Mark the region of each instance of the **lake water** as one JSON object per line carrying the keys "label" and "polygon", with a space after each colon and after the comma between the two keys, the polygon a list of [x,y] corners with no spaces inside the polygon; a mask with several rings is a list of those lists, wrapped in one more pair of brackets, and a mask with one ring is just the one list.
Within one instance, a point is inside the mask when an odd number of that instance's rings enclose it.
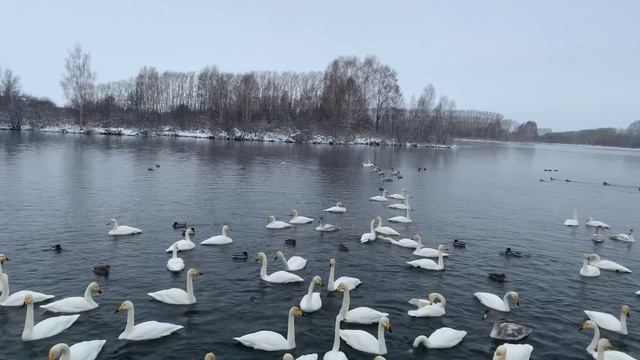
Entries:
{"label": "lake water", "polygon": [[[600,255],[631,268],[633,275],[603,271],[599,278],[579,277],[582,252],[595,250],[587,228],[569,229],[561,225],[578,207],[582,224],[588,215],[607,222],[615,234],[639,226],[640,151],[555,145],[459,142],[456,150],[409,148],[243,143],[173,138],[144,138],[0,132],[0,251],[12,259],[4,265],[13,291],[28,289],[64,297],[81,295],[89,282],[99,281],[104,294],[94,296],[101,307],[85,314],[69,329],[56,337],[33,342],[21,342],[25,309],[0,307],[0,359],[44,359],[50,346],[59,342],[73,343],[93,339],[108,339],[99,359],[200,359],[211,350],[221,359],[281,359],[283,352],[266,353],[241,346],[231,338],[266,328],[285,334],[288,308],[299,303],[313,275],[328,276],[328,259],[337,259],[337,275],[358,276],[364,283],[351,293],[352,307],[367,306],[390,313],[394,333],[387,335],[388,359],[488,359],[500,342],[489,337],[492,324],[481,320],[485,308],[472,296],[477,290],[501,294],[509,290],[519,290],[522,305],[506,315],[506,320],[534,327],[534,333],[525,342],[534,346],[533,359],[590,359],[584,350],[592,336],[592,331],[579,332],[586,308],[618,315],[622,303],[638,309],[639,247],[607,240],[595,249]],[[379,241],[362,245],[358,241],[373,216],[391,217],[402,213],[366,199],[379,193],[380,179],[360,164],[368,159],[383,167],[401,169],[404,179],[382,185],[394,193],[406,188],[412,193],[413,224],[394,226],[403,236],[419,232],[431,248],[442,242],[451,248],[445,271],[435,272],[410,268],[405,262],[415,259],[410,250]],[[176,276],[167,270],[165,249],[182,235],[170,225],[177,220],[196,224],[195,243],[220,232],[221,223],[231,223],[233,245],[196,248],[180,254],[187,265],[199,268],[205,275],[194,280],[198,303],[192,306],[170,306],[151,300],[145,293],[173,287],[184,288],[186,271]],[[333,342],[333,325],[342,295],[322,291],[323,309],[296,320],[296,355],[329,351]],[[185,329],[159,340],[138,343],[116,340],[125,325],[126,315],[112,313],[127,298],[136,304],[136,321],[156,320],[185,325]],[[299,272],[305,283],[281,285],[261,282],[255,252],[265,251],[269,258],[269,272],[282,269],[282,263],[270,261],[278,250],[308,258],[307,267]],[[469,333],[462,343],[453,349],[409,351],[414,338],[446,325]],[[272,231],[264,228],[269,214],[286,221],[292,208],[317,219],[320,215],[343,230],[323,235],[314,230],[316,225],[301,225],[289,230]],[[410,318],[405,312],[413,307],[406,302],[413,297],[424,297],[431,292],[441,293],[447,298],[446,316],[439,318]],[[628,337],[602,330],[617,349],[640,357],[640,332],[636,312],[632,312]],[[122,223],[144,229],[142,235],[114,238],[107,235],[106,219],[113,216]],[[94,275],[90,268],[97,263],[109,263],[112,271],[108,279]],[[331,215],[320,211],[341,200],[349,210],[345,215]],[[505,272],[512,281],[500,285],[486,277],[490,271]],[[521,250],[527,257],[507,259],[501,254],[507,246]],[[343,342],[341,348],[351,359],[373,359],[354,350]],[[232,253],[249,251],[249,262],[233,262]],[[467,240],[467,249],[453,249],[453,238]],[[55,242],[69,250],[59,253],[44,250]],[[376,333],[376,326],[352,326],[343,324],[343,328],[362,328]],[[36,308],[36,321],[51,315]],[[538,181],[549,176],[574,181]],[[349,244],[350,252],[339,252],[339,243]],[[298,240],[295,248],[283,244],[289,238]],[[559,169],[550,174],[542,169]],[[601,186],[605,180],[615,186]]]}

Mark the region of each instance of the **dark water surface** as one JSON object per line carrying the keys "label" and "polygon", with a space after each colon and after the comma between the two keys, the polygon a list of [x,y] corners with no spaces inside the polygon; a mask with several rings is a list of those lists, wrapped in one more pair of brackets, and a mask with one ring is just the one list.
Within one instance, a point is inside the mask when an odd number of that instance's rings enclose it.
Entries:
{"label": "dark water surface", "polygon": [[[614,234],[639,226],[640,151],[567,146],[464,142],[455,150],[378,147],[357,147],[240,143],[171,138],[137,138],[1,132],[0,137],[0,250],[12,259],[3,266],[10,276],[12,291],[27,289],[64,297],[81,295],[89,282],[99,281],[104,293],[95,297],[101,307],[83,315],[70,329],[55,337],[33,342],[20,341],[25,313],[23,308],[0,308],[0,359],[44,359],[50,346],[59,342],[74,343],[95,338],[108,340],[99,359],[201,359],[207,351],[214,351],[220,359],[281,359],[283,352],[265,353],[241,346],[231,338],[263,329],[286,333],[288,309],[302,298],[314,274],[327,278],[329,257],[337,259],[337,275],[358,276],[364,283],[352,293],[352,306],[367,306],[390,313],[394,332],[387,335],[388,359],[488,359],[499,342],[490,338],[491,323],[481,321],[484,308],[472,295],[476,290],[499,294],[516,289],[521,294],[521,306],[507,315],[506,319],[536,328],[526,342],[534,346],[533,359],[590,359],[584,350],[591,339],[591,331],[579,332],[586,308],[618,315],[622,303],[638,309],[638,247],[607,240],[595,250],[602,256],[631,268],[633,275],[603,271],[599,278],[580,278],[581,253],[594,250],[587,228],[567,229],[561,224],[578,207],[582,224],[588,215],[609,223]],[[361,246],[359,239],[372,216],[391,217],[402,213],[366,199],[379,193],[380,179],[359,165],[367,160],[403,171],[404,179],[383,186],[395,193],[406,187],[413,196],[413,224],[393,226],[404,235],[420,232],[429,246],[445,242],[452,250],[443,272],[412,269],[404,262],[415,259],[410,250],[379,241]],[[186,271],[176,276],[167,270],[165,249],[181,235],[170,226],[176,220],[196,223],[195,243],[220,232],[221,223],[232,224],[233,245],[201,247],[180,254],[187,265],[199,268],[205,275],[194,282],[198,303],[192,306],[170,306],[152,300],[145,293],[173,287],[184,287]],[[296,355],[330,350],[333,342],[333,324],[342,296],[322,291],[323,309],[296,320]],[[153,342],[131,342],[116,340],[125,325],[126,315],[112,313],[127,298],[136,304],[136,321],[159,320],[185,325],[185,330]],[[261,282],[254,253],[264,250],[271,261],[277,250],[309,258],[308,266],[298,273],[306,282],[284,285]],[[265,229],[266,217],[272,214],[285,221],[292,207],[316,219],[339,200],[350,210],[344,215],[323,214],[328,222],[343,227],[340,232],[321,235],[310,224],[276,232]],[[443,326],[469,331],[463,342],[454,349],[409,351],[414,338]],[[408,299],[425,296],[430,292],[439,292],[447,298],[446,317],[410,319]],[[603,331],[618,350],[640,357],[638,312],[632,312],[628,337]],[[122,223],[144,229],[142,235],[114,238],[107,235],[106,218],[114,216]],[[94,275],[90,268],[98,262],[110,263],[113,274],[107,279]],[[486,277],[488,271],[504,271],[512,281],[501,285]],[[508,245],[529,255],[519,259],[506,259],[501,253]],[[341,349],[352,359],[372,359],[374,355],[363,355],[343,343]],[[246,250],[251,255],[248,262],[233,262],[231,255]],[[560,169],[551,176],[575,181],[538,182],[551,175],[544,168]],[[43,250],[53,243],[60,243],[69,250],[59,254]],[[467,240],[467,249],[452,249],[453,238]],[[286,238],[297,239],[296,249],[283,245]],[[282,269],[282,263],[270,261],[269,272]],[[36,321],[51,315],[36,307]],[[375,334],[376,326],[342,326],[365,329]],[[348,243],[350,252],[337,250],[340,242]],[[601,186],[604,179],[610,183],[630,186]],[[148,171],[156,162],[162,167]],[[417,173],[418,166],[430,169]]]}

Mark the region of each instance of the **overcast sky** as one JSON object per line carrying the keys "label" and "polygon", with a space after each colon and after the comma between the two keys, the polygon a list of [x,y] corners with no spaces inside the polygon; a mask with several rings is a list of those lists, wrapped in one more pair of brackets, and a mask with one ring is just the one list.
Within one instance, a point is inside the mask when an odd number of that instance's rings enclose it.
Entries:
{"label": "overcast sky", "polygon": [[77,42],[93,56],[93,68],[101,82],[132,77],[143,65],[154,65],[160,70],[197,70],[210,63],[224,71],[239,72],[254,70],[323,70],[332,59],[340,55],[374,55],[396,69],[406,100],[430,82],[439,92],[455,100],[459,109],[476,109],[500,112],[519,122],[534,120],[541,126],[561,130],[611,126],[625,127],[640,116],[640,0],[599,1],[557,0],[506,1],[478,0],[404,1],[295,0],[217,1],[44,1],[0,0],[0,68],[9,67],[21,76],[24,91],[34,95],[48,97],[60,104],[64,101],[59,83],[67,50]]}

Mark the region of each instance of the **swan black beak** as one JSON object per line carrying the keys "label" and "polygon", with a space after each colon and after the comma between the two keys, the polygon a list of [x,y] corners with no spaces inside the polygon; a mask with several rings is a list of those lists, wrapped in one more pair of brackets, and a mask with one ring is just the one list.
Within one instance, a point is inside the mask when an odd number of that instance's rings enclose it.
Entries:
{"label": "swan black beak", "polygon": [[98,289],[97,292],[98,294],[102,294],[102,293],[101,289]]}
{"label": "swan black beak", "polygon": [[120,309],[119,308],[115,308],[117,309],[113,312],[115,313],[119,313],[120,311]]}

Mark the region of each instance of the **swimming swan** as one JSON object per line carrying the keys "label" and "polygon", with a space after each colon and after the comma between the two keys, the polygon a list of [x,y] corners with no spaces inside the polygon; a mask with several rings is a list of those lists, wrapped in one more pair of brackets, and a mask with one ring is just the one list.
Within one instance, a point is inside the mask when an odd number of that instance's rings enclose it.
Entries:
{"label": "swimming swan", "polygon": [[350,292],[347,283],[340,283],[336,290],[343,292],[343,300],[340,312],[341,316],[347,323],[370,324],[378,323],[381,318],[390,316],[386,313],[380,312],[368,307],[359,307],[349,310],[350,304]]}
{"label": "swimming swan", "polygon": [[92,295],[93,292],[100,294],[102,293],[99,284],[95,282],[91,282],[86,289],[83,297],[68,297],[45,305],[41,305],[40,307],[52,312],[59,313],[77,313],[92,310],[98,308],[99,305],[93,300]]}
{"label": "swimming swan", "polygon": [[256,257],[256,261],[262,261],[260,272],[260,276],[262,280],[273,283],[281,283],[300,282],[304,280],[297,275],[291,273],[286,271],[277,271],[271,274],[267,275],[267,258],[265,252],[259,252]]}
{"label": "swimming swan", "polygon": [[[440,317],[445,315],[445,308],[446,302],[445,298],[441,294],[435,293],[430,293],[427,300],[420,299],[416,298],[409,300],[409,303],[417,306],[419,308],[415,310],[409,310],[407,315],[414,317]],[[440,301],[436,303],[435,300]]]}
{"label": "swimming swan", "polygon": [[[179,251],[183,251],[192,250],[196,245],[192,240],[191,242],[190,235],[194,234],[193,228],[189,228],[184,231],[184,234],[185,238],[176,242]],[[173,252],[173,245],[166,249],[167,254],[168,253]]]}
{"label": "swimming swan", "polygon": [[23,304],[27,306],[26,316],[21,339],[24,341],[28,341],[37,340],[50,337],[60,333],[71,326],[80,316],[79,314],[73,315],[66,315],[47,318],[34,325],[34,308],[31,295],[26,295],[23,300]]}
{"label": "swimming swan", "polygon": [[614,234],[610,236],[610,239],[619,241],[630,242],[635,242],[635,239],[633,233],[633,229],[630,229],[628,234],[620,233],[622,234]]}
{"label": "swimming swan", "polygon": [[289,222],[291,224],[305,224],[313,222],[314,219],[312,218],[307,217],[299,215],[298,211],[296,209],[292,209],[292,217]]}
{"label": "swimming swan", "polygon": [[[437,249],[425,247],[423,247],[422,243],[422,239],[420,235],[416,234],[410,239],[416,240],[417,245],[416,249],[413,253],[413,255],[431,258],[436,258],[440,256],[440,251]],[[443,256],[448,257],[449,255],[450,254],[444,253],[443,252]]]}
{"label": "swimming swan", "polygon": [[335,206],[322,210],[325,212],[340,213],[345,213],[347,210],[341,202],[337,202]]}
{"label": "swimming swan", "polygon": [[175,272],[179,272],[183,270],[185,266],[184,263],[183,259],[179,258],[178,255],[178,244],[177,242],[172,245],[172,257],[167,261],[167,265],[166,265],[169,270]]}
{"label": "swimming swan", "polygon": [[615,262],[608,260],[601,260],[600,256],[594,253],[590,253],[590,264],[600,269],[605,270],[620,272],[631,273],[631,270]]}
{"label": "swimming swan", "polygon": [[116,236],[127,235],[142,233],[142,230],[137,228],[124,225],[118,225],[118,221],[114,218],[110,218],[107,223],[107,226],[111,225],[112,229],[108,232],[108,235]]}
{"label": "swimming swan", "polygon": [[288,318],[288,325],[287,336],[286,338],[276,332],[263,330],[234,338],[245,346],[260,350],[271,351],[290,350],[296,348],[295,337],[294,317],[303,316],[303,312],[296,306],[290,308]]}
{"label": "swimming swan", "polygon": [[482,292],[477,292],[473,295],[485,306],[492,309],[503,312],[510,312],[509,299],[510,297],[514,302],[518,307],[520,302],[519,294],[514,291],[508,291],[504,296],[502,300],[496,295],[490,293]]}
{"label": "swimming swan", "polygon": [[361,243],[365,243],[376,239],[376,234],[374,228],[376,221],[374,218],[370,223],[370,231],[366,233],[362,234],[360,241]]}
{"label": "swimming swan", "polygon": [[49,351],[49,360],[94,360],[101,351],[107,340],[92,340],[90,341],[85,341],[75,344],[70,347],[66,344],[62,343],[53,346]]}
{"label": "swimming swan", "polygon": [[376,233],[378,233],[389,236],[398,236],[400,235],[397,231],[392,228],[388,226],[381,226],[382,222],[381,216],[377,216],[376,218],[378,226],[374,229]]}
{"label": "swimming swan", "polygon": [[287,260],[283,252],[282,251],[278,251],[274,260],[281,259],[285,264],[285,269],[288,271],[295,271],[303,269],[306,265],[307,259],[303,258],[299,256],[293,256]]}
{"label": "swimming swan", "polygon": [[597,352],[593,355],[596,360],[636,360],[636,359],[623,352],[612,350],[606,350],[613,347],[609,340],[603,338],[598,341],[597,348]]}
{"label": "swimming swan", "polygon": [[147,321],[135,325],[134,304],[128,300],[122,303],[116,310],[115,313],[127,310],[127,321],[125,329],[119,336],[118,339],[123,340],[129,340],[136,341],[156,339],[169,335],[183,328],[183,326],[174,324],[154,321]]}
{"label": "swimming swan", "polygon": [[386,196],[386,190],[382,190],[382,195],[374,196],[369,198],[370,201],[384,202],[388,201],[387,197]]}
{"label": "swimming swan", "polygon": [[332,350],[328,352],[323,356],[323,360],[349,360],[344,353],[340,351],[340,322],[343,320],[340,311],[336,317],[334,328],[334,341],[333,345]]}
{"label": "swimming swan", "polygon": [[196,298],[193,289],[193,277],[203,275],[200,271],[194,268],[190,268],[187,273],[186,286],[187,290],[177,288],[173,288],[150,293],[148,295],[161,302],[174,305],[187,305],[196,303]]}
{"label": "swimming swan", "polygon": [[319,219],[319,224],[315,229],[315,230],[323,232],[334,232],[340,230],[340,227],[330,224],[328,224],[324,222],[324,218],[321,216]]}
{"label": "swimming swan", "polygon": [[598,220],[594,220],[593,218],[589,217],[587,222],[585,224],[586,226],[593,227],[600,227],[605,229],[609,229],[610,228],[607,224],[603,222]]}
{"label": "swimming swan", "polygon": [[317,354],[312,354],[302,355],[296,358],[291,354],[289,353],[285,353],[283,356],[282,360],[317,360],[318,356]]}
{"label": "swimming swan", "polygon": [[521,340],[531,334],[533,329],[529,327],[514,323],[500,323],[499,319],[494,315],[496,314],[491,314],[490,310],[486,310],[483,316],[483,320],[489,319],[493,321],[493,327],[490,333],[490,337],[496,339],[515,341]]}
{"label": "swimming swan", "polygon": [[406,189],[402,189],[401,194],[396,193],[394,194],[389,195],[388,198],[394,199],[397,200],[405,200],[407,196],[407,191]]}
{"label": "swimming swan", "polygon": [[583,255],[583,265],[580,271],[580,275],[584,277],[596,277],[600,275],[600,269],[597,267],[590,264],[589,261],[595,258],[591,256],[591,254],[586,253],[584,254]]}
{"label": "swimming swan", "polygon": [[276,218],[272,215],[268,217],[266,228],[271,229],[281,229],[290,228],[291,224],[282,221],[276,220]]}
{"label": "swimming swan", "polygon": [[342,276],[335,280],[334,279],[336,263],[335,259],[331,258],[329,262],[330,268],[330,272],[329,274],[327,287],[328,291],[337,291],[337,287],[342,283],[346,284],[349,290],[353,290],[354,289],[361,284],[360,279],[353,277]]}
{"label": "swimming swan", "polygon": [[377,338],[365,331],[361,330],[340,330],[340,336],[348,345],[357,350],[368,353],[383,355],[387,353],[384,331],[387,329],[391,332],[391,324],[387,317],[381,317],[378,323],[378,336]]}
{"label": "swimming swan", "polygon": [[[418,248],[418,241],[416,240],[418,235],[414,235],[411,239],[405,238],[397,240],[396,240],[392,238],[380,235],[379,237],[382,241],[383,240],[387,241],[394,245],[407,248],[414,248],[414,249]],[[437,254],[437,250],[433,249],[436,253],[436,257],[438,256]]]}
{"label": "swimming swan", "polygon": [[467,334],[467,332],[453,329],[448,327],[443,327],[436,330],[428,337],[421,335],[415,338],[412,347],[417,349],[421,344],[427,348],[440,349],[452,348],[459,344]]}
{"label": "swimming swan", "polygon": [[493,360],[529,360],[531,354],[533,350],[533,346],[526,344],[512,344],[506,343],[497,347],[496,352],[495,350]]}
{"label": "swimming swan", "polygon": [[627,320],[629,317],[630,311],[630,307],[627,305],[622,305],[620,313],[620,319],[615,318],[613,315],[607,313],[587,310],[583,311],[587,316],[601,328],[625,335],[628,335],[627,324]]}
{"label": "swimming swan", "polygon": [[204,240],[199,244],[204,245],[221,245],[228,244],[233,242],[232,238],[231,238],[227,235],[227,231],[231,231],[232,230],[230,226],[228,224],[224,224],[221,231],[221,235],[216,235]]}
{"label": "swimming swan", "polygon": [[9,282],[9,277],[5,272],[0,275],[0,280],[2,283],[2,288],[3,290],[0,296],[0,306],[21,306],[24,304],[24,300],[25,296],[29,295],[32,303],[36,303],[48,300],[49,299],[54,298],[54,295],[49,295],[41,293],[28,290],[23,290],[12,294],[10,291]]}
{"label": "swimming swan", "polygon": [[320,292],[313,292],[315,284],[321,288],[323,287],[323,283],[320,276],[314,276],[309,286],[307,294],[301,299],[300,303],[300,307],[305,313],[309,313],[317,311],[322,307],[322,301],[320,296]]}
{"label": "swimming swan", "polygon": [[389,222],[406,223],[411,223],[412,221],[410,217],[410,209],[406,209],[405,212],[405,216],[398,216],[392,217],[388,219]]}
{"label": "swimming swan", "polygon": [[413,260],[406,263],[412,266],[428,270],[433,270],[437,271],[444,270],[444,261],[443,259],[444,255],[443,251],[448,250],[445,245],[439,245],[438,249],[439,253],[438,262],[436,262],[430,259],[423,259]]}
{"label": "swimming swan", "polygon": [[403,200],[403,203],[392,204],[388,206],[388,208],[400,210],[405,210],[410,209],[409,201],[409,197],[407,195],[406,199]]}
{"label": "swimming swan", "polygon": [[578,214],[578,210],[576,209],[574,209],[573,218],[565,220],[564,225],[566,226],[575,227],[579,226]]}
{"label": "swimming swan", "polygon": [[[2,254],[0,254],[0,274],[4,273],[3,272],[2,268],[2,264],[6,261],[10,260],[9,259],[6,255]],[[0,279],[0,292],[2,292],[3,287],[2,282]]]}

